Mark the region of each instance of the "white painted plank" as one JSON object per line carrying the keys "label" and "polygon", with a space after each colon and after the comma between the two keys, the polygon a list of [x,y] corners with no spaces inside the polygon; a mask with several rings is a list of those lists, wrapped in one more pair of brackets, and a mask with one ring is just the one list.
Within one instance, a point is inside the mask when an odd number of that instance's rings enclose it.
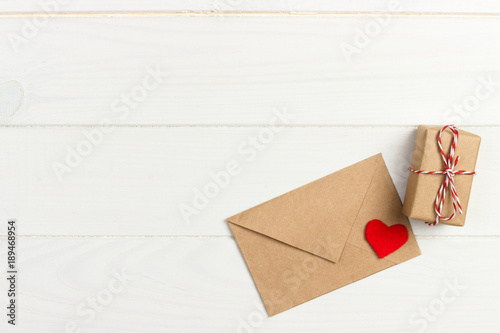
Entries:
{"label": "white painted plank", "polygon": [[[98,127],[3,127],[0,131],[0,200],[2,204],[0,219],[17,218],[22,224],[23,235],[231,235],[223,219],[242,211],[382,151],[400,195],[404,195],[407,176],[416,128],[395,128],[283,127],[268,140],[270,127],[119,127],[107,134],[96,135]],[[498,175],[500,128],[471,128],[466,129],[484,137],[477,167],[479,175],[475,177],[466,226],[462,228],[446,226],[430,227],[420,222],[413,223],[416,235],[500,235],[496,202],[499,195],[500,179]],[[211,176],[226,171],[228,163],[237,163],[237,171],[218,187]],[[54,168],[54,163],[72,166],[67,169],[60,166],[61,183]],[[182,215],[181,207],[196,210],[198,215]],[[90,144],[85,133],[94,133],[94,139],[101,141],[96,145]],[[198,192],[213,193],[213,198],[200,199]],[[90,153],[79,158],[69,151],[84,152],[90,148]],[[266,141],[257,140],[259,151],[250,144],[252,138],[262,138]]]}
{"label": "white painted plank", "polygon": [[[271,1],[265,0],[246,1],[242,0],[204,0],[200,1],[170,0],[119,1],[115,0],[104,1],[90,0],[86,1],[78,0],[50,0],[40,1],[30,0],[19,2],[0,0],[0,12],[6,13],[13,12],[33,13],[56,12],[181,12],[189,11],[216,12],[231,12],[235,11],[242,12],[303,12],[311,13],[318,12],[362,12],[387,11],[389,1],[379,0],[359,0],[355,1],[343,0],[332,1],[310,0],[306,1],[292,0]],[[401,5],[401,11],[413,13],[500,13],[500,6],[496,0],[480,0],[472,2],[463,0],[443,0],[439,1],[423,0],[418,1],[410,0],[394,0]]]}
{"label": "white painted plank", "polygon": [[[0,92],[3,104],[9,103],[10,111],[2,107],[1,124],[98,124],[102,118],[109,117],[116,124],[264,124],[271,107],[287,107],[296,112],[296,124],[414,125],[420,123],[455,123],[471,125],[499,125],[500,79],[500,20],[495,18],[417,17],[394,17],[382,23],[375,17],[212,17],[52,18],[28,35],[28,27],[33,18],[1,19],[0,34],[7,37],[0,40],[0,89],[11,89],[5,93]],[[143,79],[148,80],[148,67],[167,72],[160,85],[141,97]],[[355,42],[364,29],[374,29],[365,46]],[[347,58],[342,50],[348,45],[360,51]],[[121,101],[122,97],[135,93],[138,103]],[[9,42],[24,34],[28,37],[20,44]],[[123,118],[121,110],[131,111]],[[490,79],[494,84],[483,84]],[[17,54],[13,45],[19,46]]]}
{"label": "white painted plank", "polygon": [[[5,333],[64,332],[67,324],[73,322],[84,332],[306,332],[365,332],[368,326],[371,332],[416,332],[425,326],[424,332],[497,332],[499,325],[500,269],[497,258],[500,245],[497,238],[418,239],[423,255],[417,258],[330,293],[271,318],[262,314],[263,308],[260,298],[233,239],[209,239],[205,238],[171,239],[146,238],[130,239],[57,238],[53,239],[19,238],[19,271],[18,326],[10,329],[4,320],[0,321],[0,329]],[[114,278],[114,272],[122,272],[133,277],[122,287],[119,283],[112,285],[118,289],[110,299],[109,304],[97,303],[100,308],[92,319],[88,300],[93,298],[106,300],[105,296]],[[424,308],[435,307],[429,313],[433,320],[424,320],[419,311]],[[447,285],[456,283],[465,289],[457,289],[456,294]],[[6,279],[0,279],[0,290],[6,291]],[[242,322],[254,325],[250,330],[242,328]],[[0,247],[6,248],[5,238],[1,238]],[[86,312],[81,315],[76,312],[81,306]],[[442,297],[446,297],[447,303],[442,303]]]}

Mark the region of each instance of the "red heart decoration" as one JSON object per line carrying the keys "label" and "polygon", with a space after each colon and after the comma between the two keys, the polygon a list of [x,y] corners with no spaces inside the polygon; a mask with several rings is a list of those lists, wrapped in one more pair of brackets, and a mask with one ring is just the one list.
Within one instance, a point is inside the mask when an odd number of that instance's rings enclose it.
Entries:
{"label": "red heart decoration", "polygon": [[398,224],[387,227],[384,223],[379,220],[374,219],[367,224],[366,231],[366,239],[380,258],[384,258],[384,257],[400,248],[408,239],[408,233],[406,228],[403,224]]}

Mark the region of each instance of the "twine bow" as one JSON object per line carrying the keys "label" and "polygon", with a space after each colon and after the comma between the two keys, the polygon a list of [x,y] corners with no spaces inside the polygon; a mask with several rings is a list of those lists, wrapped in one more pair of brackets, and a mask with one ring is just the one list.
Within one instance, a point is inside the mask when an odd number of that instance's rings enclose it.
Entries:
{"label": "twine bow", "polygon": [[[458,194],[455,187],[454,180],[454,175],[475,175],[476,172],[461,170],[454,170],[460,158],[460,156],[454,157],[455,151],[459,136],[459,130],[453,125],[446,125],[440,130],[438,138],[438,145],[444,165],[444,171],[434,171],[416,170],[411,168],[407,168],[412,172],[422,174],[442,174],[446,176],[441,186],[438,191],[435,202],[435,206],[436,218],[434,222],[425,222],[429,225],[435,225],[439,223],[439,220],[447,221],[453,219],[456,215],[458,207],[458,213],[462,214],[462,208]],[[453,139],[448,156],[446,154],[443,149],[441,140],[442,134],[448,127],[453,133]],[[453,213],[447,217],[443,217],[442,210],[447,193],[449,187],[452,198],[453,208]]]}

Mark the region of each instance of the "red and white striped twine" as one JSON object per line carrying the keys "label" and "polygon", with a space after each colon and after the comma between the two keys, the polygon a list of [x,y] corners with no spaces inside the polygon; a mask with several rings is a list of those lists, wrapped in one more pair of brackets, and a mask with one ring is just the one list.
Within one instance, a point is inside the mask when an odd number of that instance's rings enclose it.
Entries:
{"label": "red and white striped twine", "polygon": [[[440,219],[446,221],[453,219],[455,216],[458,208],[459,213],[462,214],[462,208],[458,194],[455,187],[454,180],[454,175],[475,175],[476,172],[461,170],[454,170],[460,158],[458,155],[455,159],[454,157],[455,151],[459,136],[459,130],[453,125],[446,125],[439,131],[438,142],[439,150],[443,159],[444,167],[444,171],[433,171],[415,170],[411,168],[407,168],[412,172],[420,174],[445,174],[446,176],[441,186],[438,191],[435,202],[435,206],[436,218],[434,222],[425,222],[429,225],[434,225],[438,224]],[[447,156],[443,149],[441,140],[442,134],[448,127],[453,133],[453,140],[450,149],[449,155]],[[441,213],[445,201],[448,188],[450,188],[454,211],[449,217],[443,217]]]}

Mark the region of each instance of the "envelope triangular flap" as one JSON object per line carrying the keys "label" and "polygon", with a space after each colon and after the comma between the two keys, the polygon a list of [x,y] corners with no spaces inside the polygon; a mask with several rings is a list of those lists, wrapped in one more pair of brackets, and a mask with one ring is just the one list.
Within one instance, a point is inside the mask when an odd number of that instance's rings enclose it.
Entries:
{"label": "envelope triangular flap", "polygon": [[350,228],[354,222],[378,165],[382,159],[381,154],[374,156],[301,187],[227,219],[227,221],[267,236],[310,253],[334,262],[338,262],[348,237]]}

